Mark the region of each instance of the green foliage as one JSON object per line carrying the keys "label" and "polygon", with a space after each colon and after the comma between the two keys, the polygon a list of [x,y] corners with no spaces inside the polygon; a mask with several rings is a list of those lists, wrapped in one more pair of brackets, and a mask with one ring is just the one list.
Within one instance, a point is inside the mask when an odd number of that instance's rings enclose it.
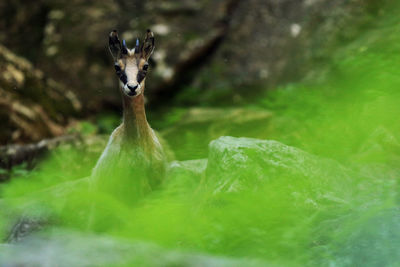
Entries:
{"label": "green foliage", "polygon": [[161,129],[172,126],[173,125],[179,121],[185,113],[186,109],[182,108],[174,108],[169,111],[160,119],[160,116],[157,116],[151,113],[149,117],[153,118],[152,119],[152,126],[153,124],[156,129]]}
{"label": "green foliage", "polygon": [[96,124],[98,128],[98,132],[101,133],[106,133],[108,134],[112,132],[121,122],[121,118],[115,114],[102,114],[98,116],[97,115],[97,119]]}
{"label": "green foliage", "polygon": [[50,187],[60,183],[73,180],[88,176],[100,153],[91,151],[87,148],[81,149],[77,149],[69,145],[65,145],[48,154],[45,159],[32,170],[28,171],[24,165],[20,165],[15,167],[11,170],[12,180],[10,183],[0,184],[0,195],[5,198],[12,198],[21,197]]}

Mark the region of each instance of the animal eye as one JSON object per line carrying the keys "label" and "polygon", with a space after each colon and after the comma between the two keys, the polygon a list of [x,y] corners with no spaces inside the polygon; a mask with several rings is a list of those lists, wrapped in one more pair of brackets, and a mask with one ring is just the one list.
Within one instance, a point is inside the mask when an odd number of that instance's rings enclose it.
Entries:
{"label": "animal eye", "polygon": [[148,70],[149,64],[147,63],[146,62],[143,66],[143,70],[146,71]]}
{"label": "animal eye", "polygon": [[116,72],[118,76],[120,75],[122,71],[121,68],[118,63],[115,63],[114,66]]}

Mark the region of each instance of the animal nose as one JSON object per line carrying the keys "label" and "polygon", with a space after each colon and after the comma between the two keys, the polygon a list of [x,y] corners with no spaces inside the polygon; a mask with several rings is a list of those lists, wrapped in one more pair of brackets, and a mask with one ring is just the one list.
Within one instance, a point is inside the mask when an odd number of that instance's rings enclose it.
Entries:
{"label": "animal nose", "polygon": [[126,86],[130,89],[130,90],[134,92],[138,87],[138,85],[133,85],[135,86],[129,85]]}

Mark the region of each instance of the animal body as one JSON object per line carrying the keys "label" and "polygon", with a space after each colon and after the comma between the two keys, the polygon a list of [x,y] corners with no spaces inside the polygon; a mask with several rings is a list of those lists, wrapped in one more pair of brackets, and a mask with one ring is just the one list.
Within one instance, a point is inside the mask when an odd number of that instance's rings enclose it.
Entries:
{"label": "animal body", "polygon": [[131,200],[141,196],[158,186],[163,179],[165,173],[166,159],[163,149],[155,133],[148,123],[146,118],[144,92],[146,76],[149,68],[148,61],[154,49],[154,35],[149,29],[141,46],[137,38],[135,47],[130,49],[126,46],[125,39],[121,44],[116,29],[109,34],[109,48],[114,60],[114,67],[119,80],[123,109],[123,123],[115,129],[111,135],[107,145],[92,173],[92,184],[99,190],[112,193],[117,197],[126,200]]}
{"label": "animal body", "polygon": [[[126,203],[130,203],[157,187],[163,181],[167,161],[164,151],[155,133],[148,123],[146,118],[144,92],[146,77],[149,65],[148,61],[154,49],[154,35],[149,29],[141,46],[138,39],[133,49],[128,49],[124,41],[122,45],[115,30],[109,34],[109,48],[114,60],[114,67],[119,80],[123,106],[123,121],[112,133],[106,147],[93,170],[90,180],[91,188],[97,192],[105,192]],[[23,215],[13,226],[5,241],[11,243],[20,241],[30,234],[39,230],[50,222],[46,216],[39,218],[32,218]],[[97,227],[96,222],[102,220],[101,213],[96,213],[96,209],[101,205],[93,204],[89,217],[88,227]]]}

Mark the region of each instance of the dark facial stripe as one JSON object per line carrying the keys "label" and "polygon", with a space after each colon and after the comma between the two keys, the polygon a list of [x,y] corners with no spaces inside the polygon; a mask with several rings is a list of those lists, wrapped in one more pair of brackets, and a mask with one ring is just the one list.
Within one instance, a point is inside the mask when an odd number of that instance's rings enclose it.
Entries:
{"label": "dark facial stripe", "polygon": [[143,71],[139,71],[137,75],[137,81],[139,84],[143,81],[146,76],[146,73],[148,72],[141,70]]}
{"label": "dark facial stripe", "polygon": [[[122,70],[118,63],[115,63],[114,66],[116,73],[119,78],[124,85],[127,84],[127,76],[123,70],[122,72]],[[142,81],[143,81],[146,76],[147,72],[146,70],[140,70],[137,75],[137,81],[139,85]]]}
{"label": "dark facial stripe", "polygon": [[115,63],[114,68],[115,66],[116,73],[119,78],[124,85],[127,83],[127,77],[124,71],[122,71],[119,65],[117,64],[119,63]]}

